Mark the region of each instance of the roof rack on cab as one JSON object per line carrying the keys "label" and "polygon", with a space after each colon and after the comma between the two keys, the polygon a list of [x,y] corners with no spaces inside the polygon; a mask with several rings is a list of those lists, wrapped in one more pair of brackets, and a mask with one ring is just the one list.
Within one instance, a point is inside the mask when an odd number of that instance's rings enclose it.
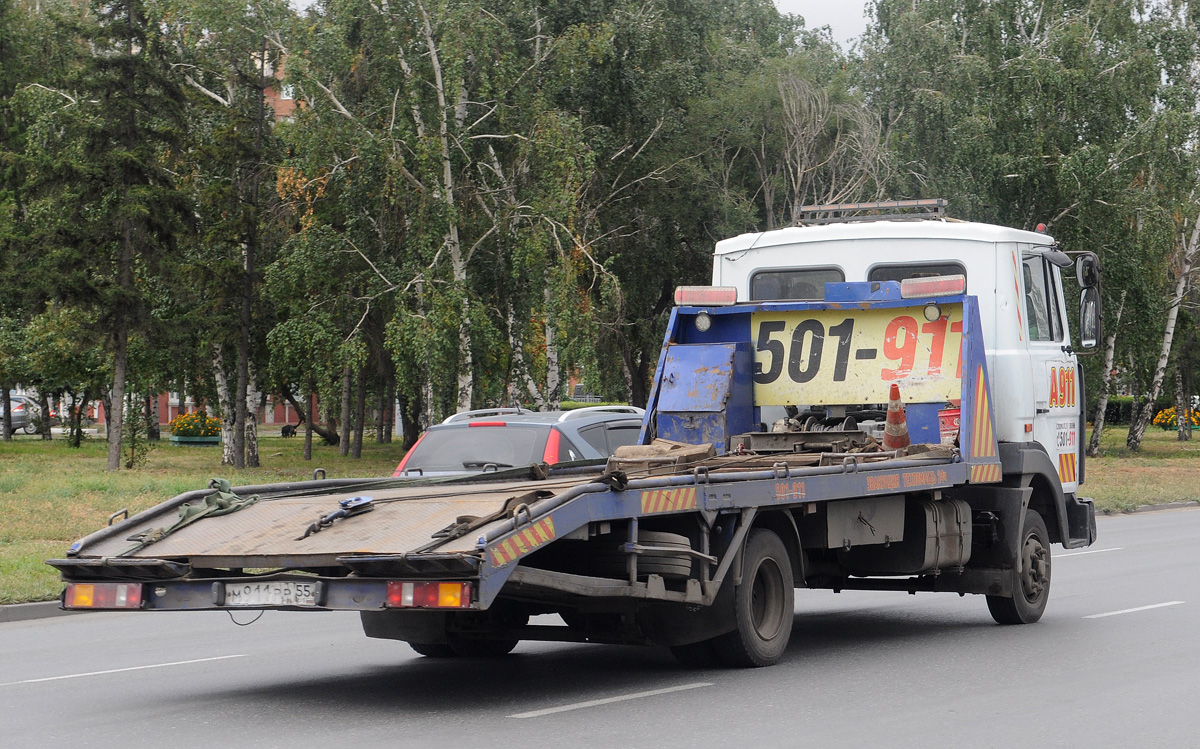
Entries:
{"label": "roof rack on cab", "polygon": [[517,407],[510,407],[506,408],[498,408],[480,409],[461,412],[452,415],[448,417],[441,423],[445,424],[488,416],[507,415],[517,415],[535,413],[532,411]]}
{"label": "roof rack on cab", "polygon": [[829,204],[804,206],[800,210],[799,225],[817,225],[830,223],[893,220],[946,219],[945,213],[948,201],[941,198],[931,199]]}
{"label": "roof rack on cab", "polygon": [[562,422],[600,412],[619,413],[628,413],[632,415],[642,416],[645,413],[643,409],[637,407],[616,405],[609,406],[594,406],[575,409],[565,412],[557,421]]}

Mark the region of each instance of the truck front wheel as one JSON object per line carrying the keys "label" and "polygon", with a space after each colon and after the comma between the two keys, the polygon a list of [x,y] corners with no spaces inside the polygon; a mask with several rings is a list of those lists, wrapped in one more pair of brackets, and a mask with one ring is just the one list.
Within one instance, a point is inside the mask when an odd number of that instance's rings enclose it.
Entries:
{"label": "truck front wheel", "polygon": [[717,637],[712,642],[717,655],[725,665],[736,667],[760,667],[774,664],[781,658],[789,641],[794,613],[794,595],[792,569],[786,548],[778,536],[769,530],[759,528],[751,530],[746,544],[742,569],[742,581],[734,593],[734,613],[738,628],[733,631]]}
{"label": "truck front wheel", "polygon": [[1022,526],[1021,543],[1017,551],[1017,561],[1013,571],[1013,594],[1012,598],[987,595],[988,608],[995,621],[1001,624],[1025,624],[1037,622],[1041,617],[1048,601],[1051,578],[1051,552],[1046,525],[1040,514],[1031,509],[1026,511]]}

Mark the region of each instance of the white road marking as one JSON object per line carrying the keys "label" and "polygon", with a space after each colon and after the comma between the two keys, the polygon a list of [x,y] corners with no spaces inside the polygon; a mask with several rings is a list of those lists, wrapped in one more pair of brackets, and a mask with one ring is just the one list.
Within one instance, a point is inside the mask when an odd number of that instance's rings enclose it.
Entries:
{"label": "white road marking", "polygon": [[705,687],[713,686],[713,683],[699,682],[674,687],[652,690],[606,698],[587,701],[556,707],[514,714],[507,717],[513,718],[533,718],[563,712],[609,704],[618,702],[644,698]]}
{"label": "white road marking", "polygon": [[1088,554],[1102,553],[1111,551],[1122,550],[1124,547],[1111,547],[1113,548],[1098,549],[1067,553],[1061,553],[1053,556],[1054,559],[1059,559]]}
{"label": "white road marking", "polygon": [[5,683],[0,683],[0,687],[53,681],[125,672],[191,664],[217,661],[235,658],[246,657],[246,653],[175,662],[155,664],[91,672],[72,674],[50,677],[30,679]]}
{"label": "white road marking", "polygon": [[1184,601],[1172,601],[1169,602],[1139,607],[1104,613],[1091,615],[1082,617],[1086,619],[1095,619],[1124,614],[1144,611],[1154,609],[1184,604]]}

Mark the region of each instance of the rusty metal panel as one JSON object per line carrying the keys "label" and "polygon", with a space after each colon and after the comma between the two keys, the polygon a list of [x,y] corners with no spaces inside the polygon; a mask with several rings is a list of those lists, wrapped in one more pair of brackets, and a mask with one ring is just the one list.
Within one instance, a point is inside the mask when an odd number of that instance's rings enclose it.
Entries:
{"label": "rusty metal panel", "polygon": [[[479,486],[426,486],[373,492],[374,510],[338,521],[301,539],[309,525],[339,508],[338,501],[358,495],[346,493],[296,497],[265,498],[237,512],[217,517],[203,518],[136,552],[133,556],[162,558],[217,559],[227,563],[231,558],[246,557],[265,562],[267,558],[331,558],[344,554],[394,554],[412,551],[433,543],[435,534],[465,516],[485,517],[501,510],[509,499],[535,490],[556,489],[545,482],[524,482]],[[117,556],[135,544],[126,538],[139,532],[173,524],[175,517],[129,527],[129,533],[99,543],[88,549],[88,556]],[[453,545],[462,550],[473,548],[477,532],[469,539],[460,539]]]}

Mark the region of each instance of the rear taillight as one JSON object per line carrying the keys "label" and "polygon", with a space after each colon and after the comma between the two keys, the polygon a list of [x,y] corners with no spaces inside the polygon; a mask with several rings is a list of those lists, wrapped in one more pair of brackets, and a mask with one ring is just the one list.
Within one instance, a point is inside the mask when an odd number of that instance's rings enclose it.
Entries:
{"label": "rear taillight", "polygon": [[675,289],[674,299],[677,305],[685,306],[723,306],[735,304],[737,300],[737,292],[736,287],[722,286],[718,287],[710,286],[680,286]]}
{"label": "rear taillight", "polygon": [[13,411],[16,412],[25,412],[25,405],[20,403],[19,403],[14,406]]}
{"label": "rear taillight", "polygon": [[543,460],[546,464],[552,465],[559,462],[561,439],[561,434],[557,429],[551,428],[547,440],[546,445],[544,449]]}
{"label": "rear taillight", "polygon": [[473,421],[468,424],[469,427],[502,427],[507,426],[507,422],[501,421]]}
{"label": "rear taillight", "polygon": [[952,275],[906,279],[901,282],[901,297],[906,299],[958,295],[965,293],[966,285],[965,276],[960,274]]}
{"label": "rear taillight", "polygon": [[387,586],[386,605],[392,608],[470,608],[472,583],[466,582],[388,581]]}
{"label": "rear taillight", "polygon": [[142,583],[68,583],[64,598],[64,608],[97,609],[141,609],[142,599]]}

